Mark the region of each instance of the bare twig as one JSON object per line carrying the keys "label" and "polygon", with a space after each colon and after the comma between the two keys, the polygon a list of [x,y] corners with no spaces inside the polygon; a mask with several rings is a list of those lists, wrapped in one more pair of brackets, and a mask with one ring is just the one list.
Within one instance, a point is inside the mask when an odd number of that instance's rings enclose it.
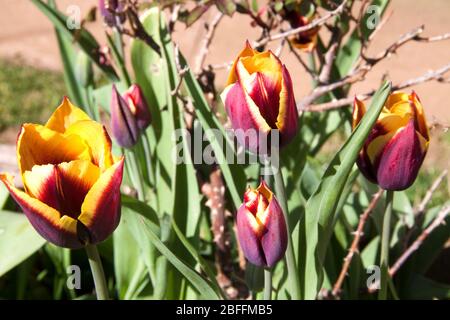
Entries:
{"label": "bare twig", "polygon": [[216,15],[211,22],[211,23],[205,25],[207,32],[204,38],[198,54],[195,66],[196,65],[194,72],[196,75],[200,74],[203,68],[204,61],[206,60],[206,57],[209,51],[209,47],[214,36],[217,27],[224,15],[222,12],[220,12],[216,14]]}
{"label": "bare twig", "polygon": [[418,36],[414,39],[417,41],[424,42],[433,42],[445,40],[450,39],[450,32],[445,34],[429,37],[424,37]]}
{"label": "bare twig", "polygon": [[174,96],[179,96],[178,93],[183,81],[184,75],[189,71],[189,67],[187,65],[183,67],[181,67],[179,57],[179,49],[178,45],[175,45],[174,52],[175,50],[175,63],[177,68],[178,76],[179,74],[179,79],[177,84],[175,88],[171,91],[171,95]]}
{"label": "bare twig", "polygon": [[[393,86],[391,90],[400,90],[405,88],[423,83],[434,80],[440,81],[445,73],[447,73],[450,69],[450,64],[448,64],[439,69],[430,71],[419,77],[407,80],[399,84]],[[347,106],[353,103],[355,97],[348,97],[324,103],[313,105],[306,105],[303,101],[297,105],[299,112],[307,111],[312,112],[321,112],[336,109]],[[365,100],[371,97],[375,93],[375,90],[356,96],[361,100]],[[328,86],[329,91],[324,90],[326,89],[321,89],[322,93],[321,94],[334,90],[338,86],[343,84],[339,82],[336,84],[332,84]],[[343,79],[344,85],[347,80]]]}
{"label": "bare twig", "polygon": [[427,205],[430,201],[432,197],[433,194],[446,176],[448,172],[448,170],[444,170],[436,179],[431,186],[427,191],[424,197],[417,207],[414,210],[414,215],[417,216],[421,215],[424,212]]}
{"label": "bare twig", "polygon": [[366,222],[370,214],[373,210],[381,197],[383,193],[383,189],[379,189],[377,193],[373,197],[370,203],[366,209],[360,217],[358,225],[356,230],[354,233],[354,238],[350,248],[347,255],[344,259],[344,263],[342,267],[341,271],[337,280],[333,287],[332,294],[334,297],[338,297],[340,294],[342,285],[346,276],[351,263],[352,259],[354,255],[358,250],[359,242],[363,234],[363,230]]}
{"label": "bare twig", "polygon": [[389,274],[392,278],[400,268],[406,261],[423,243],[432,232],[438,227],[445,222],[445,220],[450,211],[450,206],[444,206],[433,221],[419,236],[411,245],[397,260],[394,264],[389,270]]}
{"label": "bare twig", "polygon": [[315,28],[324,24],[328,20],[333,17],[342,13],[348,0],[344,0],[335,10],[329,12],[322,17],[314,20],[310,23],[304,26],[288,30],[274,35],[270,35],[254,43],[254,46],[257,47],[261,46],[273,41],[285,38],[298,33],[307,31]]}

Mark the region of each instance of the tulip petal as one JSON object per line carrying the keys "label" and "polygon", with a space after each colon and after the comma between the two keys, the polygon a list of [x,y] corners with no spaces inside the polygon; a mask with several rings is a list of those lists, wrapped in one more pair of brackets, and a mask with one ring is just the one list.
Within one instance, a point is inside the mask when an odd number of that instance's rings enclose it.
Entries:
{"label": "tulip petal", "polygon": [[293,139],[297,132],[298,122],[298,113],[296,105],[295,100],[292,82],[290,75],[286,67],[283,64],[282,69],[282,83],[281,90],[279,98],[279,111],[277,119],[277,127],[280,131],[281,135],[281,144],[284,145]]}
{"label": "tulip petal", "polygon": [[251,46],[249,42],[250,41],[246,41],[246,44],[244,48],[239,54],[233,63],[230,73],[227,80],[226,86],[228,86],[233,83],[237,82],[238,77],[237,79],[236,70],[237,64],[240,59],[240,58],[245,57],[252,56],[258,53],[258,51],[254,50]]}
{"label": "tulip petal", "polygon": [[126,148],[130,148],[135,145],[138,140],[139,136],[139,131],[136,120],[129,107],[127,103],[119,93],[113,84],[111,104],[110,106],[111,110],[111,127],[113,135],[117,143],[121,146]]}
{"label": "tulip petal", "polygon": [[100,169],[87,160],[74,160],[76,161],[66,162],[56,165],[34,166],[32,170],[24,172],[24,184],[29,194],[44,203],[59,211],[63,215],[68,215],[76,220],[81,212],[81,206],[86,195],[91,188],[100,176]]}
{"label": "tulip petal", "polygon": [[267,214],[264,223],[265,228],[260,240],[263,250],[267,266],[270,267],[274,266],[280,259],[282,259],[287,248],[287,228],[282,210],[278,203],[277,199],[273,197],[266,210]]}
{"label": "tulip petal", "polygon": [[113,164],[113,160],[111,152],[112,143],[110,138],[104,126],[94,121],[88,120],[89,121],[79,121],[73,124],[67,128],[66,134],[71,134],[76,135],[82,138],[89,147],[92,160],[92,162],[100,168],[102,172],[109,168]]}
{"label": "tulip petal", "polygon": [[266,263],[264,253],[263,253],[260,241],[258,237],[260,227],[258,223],[252,213],[246,208],[245,203],[238,209],[236,220],[239,243],[243,251],[246,258],[253,264],[257,266],[266,266]]}
{"label": "tulip petal", "polygon": [[395,92],[391,94],[390,94],[385,104],[385,105],[389,111],[392,107],[396,104],[400,102],[408,102],[408,96],[406,93],[400,92]]}
{"label": "tulip petal", "polygon": [[124,100],[127,102],[130,109],[135,116],[137,125],[140,130],[145,130],[151,122],[151,114],[143,93],[141,89],[137,84],[133,84],[123,95]]}
{"label": "tulip petal", "polygon": [[352,120],[352,129],[355,129],[356,127],[359,123],[366,112],[366,110],[364,102],[360,100],[355,96],[353,105]]}
{"label": "tulip petal", "polygon": [[14,187],[12,178],[10,175],[0,174],[0,179],[5,185],[14,199],[20,206],[32,225],[40,235],[48,241],[56,245],[73,249],[82,247],[84,244],[84,240],[80,240],[79,236],[83,234],[83,227],[78,221],[67,216],[60,217],[60,213],[58,211],[42,202],[37,199],[33,198],[24,192]]}
{"label": "tulip petal", "polygon": [[418,130],[424,138],[429,142],[430,138],[428,127],[426,123],[426,117],[425,119],[424,109],[419,98],[415,92],[413,91],[409,97],[409,99],[413,108],[418,128]]}
{"label": "tulip petal", "polygon": [[122,179],[124,159],[122,158],[102,174],[87,194],[81,208],[81,214],[78,218],[89,231],[92,243],[97,243],[102,241],[108,237],[115,229],[119,223],[121,206],[120,197],[120,187]]}
{"label": "tulip petal", "polygon": [[233,128],[240,128],[239,132],[235,131],[236,137],[240,144],[247,147],[254,152],[258,151],[259,139],[260,139],[259,135],[268,133],[271,129],[265,120],[261,115],[258,108],[252,99],[243,89],[239,81],[225,89],[221,96],[225,106],[227,113],[230,118],[231,122]]}
{"label": "tulip petal", "polygon": [[381,156],[377,172],[377,180],[381,188],[388,190],[403,190],[409,187],[414,182],[424,158],[425,154],[420,139],[420,135],[416,132],[413,118],[407,126],[401,129],[396,133],[385,147]]}
{"label": "tulip petal", "polygon": [[250,97],[258,107],[260,113],[270,127],[275,129],[277,120],[279,105],[279,99],[281,87],[281,83],[272,81],[273,79],[260,72],[256,72],[244,82],[245,87]]}
{"label": "tulip petal", "polygon": [[91,120],[87,114],[79,108],[73,105],[67,97],[65,97],[60,105],[51,116],[47,122],[45,126],[50,129],[56,131],[60,133],[64,133],[66,129],[74,123],[78,121],[85,120]]}
{"label": "tulip petal", "polygon": [[34,165],[57,164],[62,162],[66,162],[77,159],[90,160],[89,148],[81,138],[75,135],[64,135],[40,125],[28,124],[24,124],[19,135],[17,143],[17,155],[21,174],[32,169]]}

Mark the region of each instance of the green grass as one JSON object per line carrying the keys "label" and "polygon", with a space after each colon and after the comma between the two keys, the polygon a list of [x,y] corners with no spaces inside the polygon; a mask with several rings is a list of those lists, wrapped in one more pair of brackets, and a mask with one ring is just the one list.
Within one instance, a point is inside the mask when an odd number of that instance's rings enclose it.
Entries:
{"label": "green grass", "polygon": [[27,65],[19,59],[11,60],[0,59],[0,132],[10,126],[16,126],[26,122],[42,123],[46,121],[51,113],[59,104],[62,98],[66,92],[62,74],[61,73],[40,69]]}

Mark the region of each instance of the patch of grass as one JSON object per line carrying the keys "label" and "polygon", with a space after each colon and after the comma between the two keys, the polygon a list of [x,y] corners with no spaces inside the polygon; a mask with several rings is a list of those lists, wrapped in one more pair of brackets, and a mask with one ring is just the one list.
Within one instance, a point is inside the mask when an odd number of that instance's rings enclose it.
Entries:
{"label": "patch of grass", "polygon": [[20,60],[10,60],[0,59],[0,132],[10,126],[16,126],[26,122],[40,123],[45,122],[53,110],[60,102],[66,91],[62,74],[56,72],[40,69],[27,65]]}

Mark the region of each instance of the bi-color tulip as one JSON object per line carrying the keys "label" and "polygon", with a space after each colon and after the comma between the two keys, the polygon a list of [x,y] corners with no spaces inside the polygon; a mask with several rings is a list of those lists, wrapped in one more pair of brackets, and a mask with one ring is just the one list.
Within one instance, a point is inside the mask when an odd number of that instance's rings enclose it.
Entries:
{"label": "bi-color tulip", "polygon": [[288,143],[295,135],[297,131],[298,115],[294,96],[293,87],[290,75],[286,67],[271,51],[259,52],[253,49],[247,41],[245,47],[234,61],[225,89],[221,97],[234,130],[240,130],[245,133],[254,133],[258,134],[258,139],[244,139],[240,136],[236,135],[239,142],[252,152],[258,152],[258,143],[270,134],[271,130],[278,130],[281,145]]}
{"label": "bi-color tulip", "polygon": [[283,212],[275,196],[263,180],[257,189],[249,188],[244,195],[244,202],[238,210],[237,215],[237,232],[240,245],[245,256],[252,264],[263,267],[273,267],[278,261],[282,259],[286,251],[288,239],[286,223],[284,217]]}
{"label": "bi-color tulip", "polygon": [[[365,143],[358,157],[357,164],[360,170],[367,179],[386,190],[405,190],[414,183],[427,151],[430,138],[422,104],[415,92],[408,94],[401,92],[396,92],[389,96],[375,125]],[[356,127],[367,110],[363,102],[355,98],[354,105],[352,127]]]}
{"label": "bi-color tulip", "polygon": [[[305,31],[300,32],[289,38],[290,43],[296,48],[302,51],[307,52],[312,52],[316,46],[317,42],[319,27],[315,27]],[[305,26],[312,22],[312,18],[307,17],[300,14],[296,11],[292,11],[287,14],[287,18],[292,28],[297,28]]]}
{"label": "bi-color tulip", "polygon": [[141,89],[137,84],[134,84],[121,96],[114,84],[112,88],[111,113],[111,127],[114,138],[121,147],[130,148],[136,144],[141,133],[150,125],[152,118],[145,98]]}
{"label": "bi-color tulip", "polygon": [[40,235],[48,241],[56,245],[69,248],[79,248],[89,244],[95,244],[104,240],[115,230],[120,220],[120,187],[122,179],[124,158],[114,158],[111,152],[111,140],[103,125],[90,119],[88,115],[65,98],[45,125],[27,123],[23,125],[17,140],[17,152],[18,164],[25,191],[15,188],[11,174],[0,174],[0,179],[5,185],[14,199],[22,209],[30,222]]}

